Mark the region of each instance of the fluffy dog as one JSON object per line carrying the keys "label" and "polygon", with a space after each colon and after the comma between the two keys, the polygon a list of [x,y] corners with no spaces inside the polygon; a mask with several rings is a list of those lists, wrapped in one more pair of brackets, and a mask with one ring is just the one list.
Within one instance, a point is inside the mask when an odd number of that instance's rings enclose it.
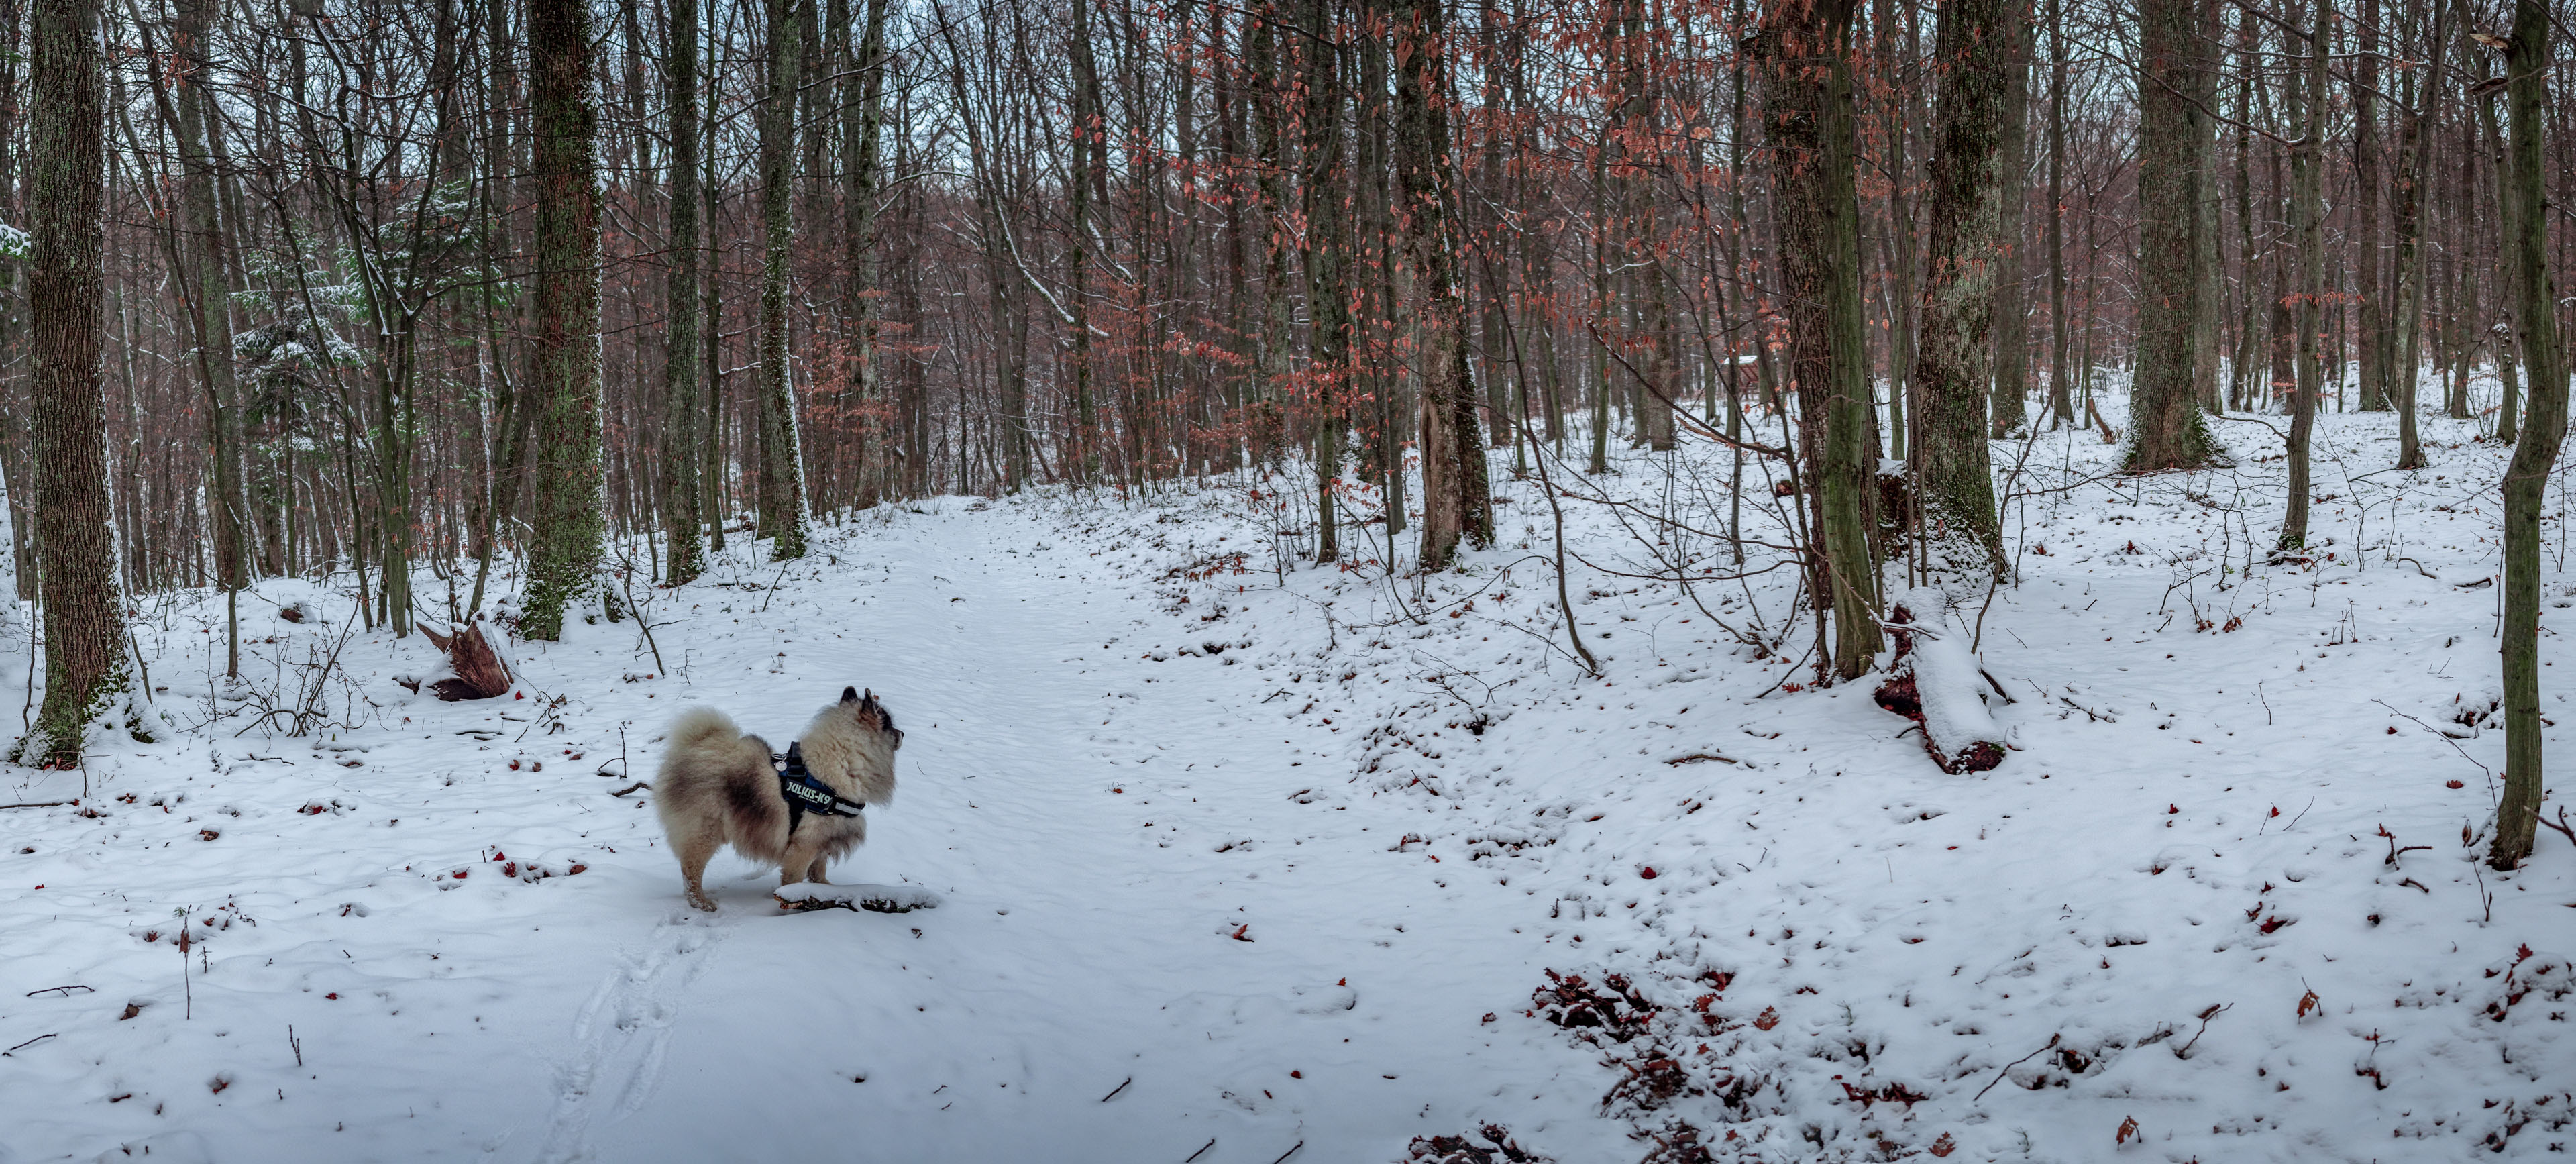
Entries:
{"label": "fluffy dog", "polygon": [[[769,745],[760,737],[744,734],[726,714],[708,707],[684,711],[673,724],[653,789],[656,808],[683,873],[688,901],[700,910],[718,909],[702,887],[702,873],[714,853],[728,842],[742,856],[781,867],[781,884],[826,883],[826,864],[865,841],[865,817],[808,812],[793,824]],[[839,701],[818,711],[797,742],[807,770],[840,796],[868,805],[890,805],[895,787],[894,755],[904,736],[872,694],[846,687]]]}

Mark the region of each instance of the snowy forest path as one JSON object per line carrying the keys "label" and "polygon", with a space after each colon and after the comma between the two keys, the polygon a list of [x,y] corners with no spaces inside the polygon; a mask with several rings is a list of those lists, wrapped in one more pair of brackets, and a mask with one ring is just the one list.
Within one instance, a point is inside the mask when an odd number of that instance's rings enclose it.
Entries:
{"label": "snowy forest path", "polygon": [[[1288,718],[1282,660],[1259,665],[1248,640],[1229,660],[1202,652],[1185,619],[1154,609],[1150,580],[1046,543],[1057,530],[999,510],[890,529],[830,548],[844,559],[740,611],[745,650],[695,664],[692,697],[726,708],[778,747],[843,683],[873,688],[906,732],[895,805],[871,812],[869,843],[833,870],[833,880],[924,884],[945,897],[939,909],[894,916],[836,910],[780,916],[768,896],[777,874],[726,854],[707,876],[727,940],[669,996],[650,1099],[574,1129],[592,1159],[719,1159],[749,1139],[790,1157],[901,1160],[1178,1160],[1210,1144],[1200,1162],[1271,1161],[1301,1141],[1314,1159],[1373,1159],[1417,1134],[1455,1133],[1466,1109],[1531,1080],[1527,1052],[1496,1054],[1480,1013],[1530,989],[1535,951],[1488,957],[1496,918],[1527,912],[1526,891],[1446,876],[1436,860],[1398,850],[1404,823],[1318,755],[1335,729]],[[678,895],[677,870],[644,868],[633,912],[663,917]]]}

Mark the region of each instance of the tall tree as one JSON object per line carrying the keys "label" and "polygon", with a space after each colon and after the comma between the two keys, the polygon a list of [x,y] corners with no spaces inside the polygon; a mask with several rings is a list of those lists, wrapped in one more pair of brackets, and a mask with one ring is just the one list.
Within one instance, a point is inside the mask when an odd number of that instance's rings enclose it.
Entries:
{"label": "tall tree", "polygon": [[2209,49],[2198,28],[2193,0],[2141,0],[2138,11],[2141,59],[2137,83],[2139,116],[2137,180],[2138,256],[2136,325],[2137,359],[2132,404],[2132,437],[2125,462],[2132,472],[2198,468],[2210,462],[2217,450],[2205,427],[2194,383],[2200,295],[2205,294],[2202,197],[2208,113],[2195,99],[2210,68]]}
{"label": "tall tree", "polygon": [[766,88],[759,112],[760,209],[764,244],[759,312],[760,534],[773,539],[772,560],[786,561],[803,557],[807,551],[808,525],[799,415],[794,393],[789,340],[789,275],[794,256],[793,179],[798,79],[802,71],[802,49],[795,0],[766,0]]}
{"label": "tall tree", "polygon": [[1090,309],[1094,202],[1105,187],[1106,124],[1102,109],[1090,21],[1093,0],[1070,0],[1071,26],[1068,48],[1073,65],[1072,121],[1068,135],[1071,158],[1067,171],[1069,298],[1073,404],[1072,446],[1066,453],[1069,474],[1077,484],[1088,483],[1100,467],[1095,442],[1093,343]]}
{"label": "tall tree", "polygon": [[604,535],[598,261],[600,245],[591,9],[585,0],[527,0],[527,29],[531,75],[529,97],[533,179],[536,192],[534,322],[527,389],[534,409],[533,508],[528,577],[519,633],[530,640],[560,640],[567,607],[595,584]]}
{"label": "tall tree", "polygon": [[2300,266],[2297,314],[2297,358],[2293,384],[2292,419],[2287,439],[2288,483],[2286,516],[2277,544],[2282,551],[2296,551],[2305,548],[2311,466],[2310,438],[2322,390],[2320,338],[2325,292],[2323,224],[2323,142],[2326,124],[2329,5],[2326,0],[2314,0],[2313,28],[2309,33],[2305,83],[2294,75],[2288,82],[2292,115],[2301,119],[2301,137],[2293,153],[2290,222]]}
{"label": "tall tree", "polygon": [[[1815,606],[1831,612],[1831,651],[1819,651],[1819,669],[1842,679],[1861,675],[1881,648],[1877,554],[1871,543],[1877,456],[1860,277],[1856,126],[1852,105],[1852,0],[1786,0],[1769,12],[1756,38],[1764,67],[1766,136],[1771,146],[1781,289],[1787,306],[1811,547],[1809,578]],[[1983,416],[1981,383],[1972,382],[1966,425],[1981,449]]]}
{"label": "tall tree", "polygon": [[[851,349],[848,357],[859,401],[878,401],[882,396],[878,346],[878,225],[884,176],[883,145],[888,58],[885,35],[891,0],[867,0],[852,77],[843,80],[842,172],[844,177],[842,234],[844,290],[843,319]],[[878,498],[872,478],[856,499],[861,506],[872,505]],[[865,430],[860,440],[869,441],[874,430]]]}
{"label": "tall tree", "polygon": [[1316,560],[1319,564],[1338,560],[1336,497],[1342,458],[1340,438],[1347,424],[1341,404],[1350,366],[1350,311],[1345,279],[1351,266],[1344,155],[1344,100],[1336,5],[1330,0],[1306,0],[1303,11],[1304,107],[1304,250],[1310,322],[1309,390],[1314,404],[1314,454],[1318,531]]}
{"label": "tall tree", "polygon": [[33,359],[32,388],[37,467],[34,544],[43,614],[45,677],[44,702],[16,754],[19,760],[60,768],[79,766],[90,726],[112,712],[130,689],[120,574],[107,487],[106,420],[101,381],[103,306],[104,91],[99,10],[94,0],[37,0],[32,6],[33,103],[25,177],[32,241],[27,284]]}
{"label": "tall tree", "polygon": [[2048,203],[2047,242],[2050,287],[2051,345],[2049,365],[2049,408],[2052,429],[2076,424],[2069,388],[2068,364],[2070,339],[2063,229],[2065,214],[2065,130],[2069,56],[2063,22],[2063,0],[2048,0],[2050,68],[2047,199]]}
{"label": "tall tree", "polygon": [[173,54],[186,65],[175,88],[176,126],[183,176],[180,202],[184,225],[183,284],[192,318],[196,370],[204,391],[213,467],[208,516],[213,526],[216,585],[227,594],[227,676],[239,676],[239,592],[248,582],[246,502],[242,488],[232,301],[225,242],[226,230],[218,208],[215,166],[207,135],[216,130],[209,87],[213,79],[213,59],[207,48],[216,5],[210,0],[181,0]]}
{"label": "tall tree", "polygon": [[1400,0],[1396,12],[1397,149],[1406,262],[1412,285],[1411,315],[1421,388],[1419,433],[1423,467],[1423,511],[1417,560],[1425,572],[1447,569],[1462,537],[1475,547],[1492,544],[1493,518],[1483,441],[1477,425],[1476,400],[1467,363],[1465,308],[1456,275],[1460,248],[1455,232],[1456,171],[1448,122],[1451,50],[1442,0]]}
{"label": "tall tree", "polygon": [[2380,411],[2388,408],[2387,371],[2383,338],[2386,328],[2387,307],[2380,288],[2383,266],[2380,203],[2380,147],[2377,110],[2380,0],[2363,0],[2357,24],[2357,55],[2352,68],[2351,95],[2354,130],[2353,173],[2357,235],[2354,280],[2359,311],[2357,355],[2359,367],[2358,407],[2365,411]]}
{"label": "tall tree", "polygon": [[703,570],[701,487],[698,479],[700,392],[701,235],[699,169],[701,162],[697,111],[699,14],[697,0],[669,0],[664,42],[664,100],[669,112],[671,179],[667,242],[670,264],[665,288],[663,342],[663,431],[661,495],[668,548],[666,580],[674,586],[694,580]]}
{"label": "tall tree", "polygon": [[2499,869],[2513,869],[2531,852],[2544,793],[2538,646],[2541,523],[2547,481],[2568,430],[2567,356],[2560,343],[2557,303],[2549,268],[2544,143],[2552,5],[2546,0],[2517,0],[2506,65],[2509,148],[2511,197],[2500,198],[2518,297],[2514,317],[2529,387],[2524,427],[2504,476],[2504,609],[2500,636],[2507,745],[2505,790],[2498,807],[2488,863]]}
{"label": "tall tree", "polygon": [[1662,164],[1661,104],[1654,78],[1653,42],[1643,0],[1622,0],[1625,16],[1613,42],[1618,46],[1622,114],[1614,122],[1614,133],[1622,140],[1621,157],[1626,176],[1621,182],[1627,254],[1621,257],[1636,287],[1638,327],[1645,357],[1631,374],[1639,382],[1633,409],[1638,443],[1660,452],[1675,448],[1675,408],[1681,396],[1679,348],[1672,305],[1672,280],[1666,269],[1656,195]]}
{"label": "tall tree", "polygon": [[[2510,231],[2517,212],[2510,207],[2516,193],[2512,177],[2512,162],[2506,151],[2495,105],[2497,96],[2491,63],[2484,52],[2475,55],[2480,79],[2470,90],[2481,97],[2475,103],[2481,141],[2480,152],[2486,157],[2496,179],[2501,228]],[[2495,434],[2497,441],[2511,443],[2518,441],[2519,421],[2517,378],[2517,346],[2509,335],[2496,341],[2498,396]],[[2518,310],[2519,293],[2514,248],[2509,239],[2499,239],[2493,271],[2501,315],[2509,322]],[[2498,326],[2509,330],[2509,323]]]}
{"label": "tall tree", "polygon": [[[1921,496],[1925,562],[1940,573],[1998,578],[2006,569],[1992,482],[1984,399],[1989,378],[1993,336],[2002,278],[2017,274],[2018,265],[2002,259],[2019,241],[2004,232],[2012,220],[2004,203],[2021,199],[2013,125],[2022,115],[2016,99],[2026,87],[2013,76],[2027,71],[2015,50],[2017,17],[2012,0],[1963,0],[1943,8],[1934,50],[1942,68],[1929,166],[1931,206],[1920,344],[1914,376],[1918,407],[1914,468]],[[2020,416],[2019,377],[1996,373],[1995,429]]]}
{"label": "tall tree", "polygon": [[2416,87],[2417,70],[2406,71],[2401,93],[2411,95],[2413,108],[2405,111],[2399,145],[2398,172],[2393,191],[2392,217],[2395,237],[2392,338],[2394,405],[2399,414],[2398,469],[2417,469],[2425,465],[2418,428],[2417,408],[2424,291],[2427,279],[2428,248],[2424,244],[2424,185],[2431,166],[2431,151],[2435,138],[2429,122],[2443,90],[2445,67],[2449,59],[2449,4],[2434,0],[2428,61],[2420,91]]}
{"label": "tall tree", "polygon": [[[1997,208],[1993,239],[1993,291],[1992,436],[2005,437],[2020,431],[2027,419],[2029,383],[2029,321],[2026,289],[2025,230],[2029,142],[2028,119],[2031,62],[2028,0],[2019,0],[1990,35],[2002,41],[2001,112],[2002,149],[1992,196]],[[1944,95],[1956,79],[1955,74],[1943,78]],[[1943,28],[1948,26],[1951,14],[1945,10]],[[1937,156],[1930,163],[1937,169],[1943,164]]]}

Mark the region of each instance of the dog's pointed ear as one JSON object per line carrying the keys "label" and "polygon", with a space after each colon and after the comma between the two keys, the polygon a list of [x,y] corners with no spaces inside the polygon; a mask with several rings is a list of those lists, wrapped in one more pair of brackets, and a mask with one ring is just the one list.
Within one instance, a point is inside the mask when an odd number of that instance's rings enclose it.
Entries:
{"label": "dog's pointed ear", "polygon": [[839,702],[846,703],[854,703],[860,701],[860,695],[854,687],[846,686]]}

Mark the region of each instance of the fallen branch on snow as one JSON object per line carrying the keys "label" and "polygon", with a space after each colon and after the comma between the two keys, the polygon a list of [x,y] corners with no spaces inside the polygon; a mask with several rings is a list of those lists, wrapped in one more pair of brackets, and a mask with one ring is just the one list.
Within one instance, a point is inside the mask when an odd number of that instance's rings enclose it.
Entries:
{"label": "fallen branch on snow", "polygon": [[938,895],[920,887],[869,884],[835,885],[806,882],[781,887],[773,894],[783,908],[799,911],[826,908],[837,908],[896,914],[937,907],[941,900]]}

